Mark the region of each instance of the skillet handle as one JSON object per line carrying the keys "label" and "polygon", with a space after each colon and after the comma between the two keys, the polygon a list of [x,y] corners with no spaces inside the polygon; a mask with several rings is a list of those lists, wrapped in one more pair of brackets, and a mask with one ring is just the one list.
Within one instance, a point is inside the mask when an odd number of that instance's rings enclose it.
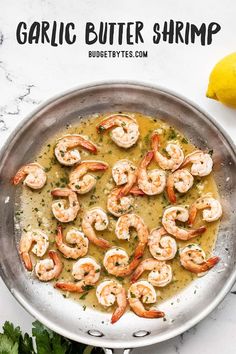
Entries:
{"label": "skillet handle", "polygon": [[131,348],[123,349],[122,353],[120,349],[114,349],[106,348],[102,348],[104,349],[104,353],[107,354],[131,354],[131,353],[133,349]]}

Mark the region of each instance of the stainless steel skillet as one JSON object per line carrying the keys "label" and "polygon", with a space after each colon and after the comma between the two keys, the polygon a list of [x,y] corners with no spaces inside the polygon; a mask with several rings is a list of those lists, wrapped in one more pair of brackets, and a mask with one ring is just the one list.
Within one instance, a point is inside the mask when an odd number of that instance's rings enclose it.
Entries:
{"label": "stainless steel skillet", "polygon": [[[229,291],[236,278],[236,239],[235,235],[236,223],[235,213],[236,197],[236,160],[235,147],[229,138],[206,113],[186,100],[166,90],[141,84],[127,83],[103,83],[76,89],[65,93],[43,104],[22,123],[9,138],[1,152],[0,163],[0,264],[1,276],[12,293],[22,306],[41,322],[58,333],[77,341],[107,348],[131,348],[153,344],[169,339],[183,332],[193,326],[211,312]],[[220,256],[222,260],[215,268],[204,277],[198,279],[182,292],[160,306],[161,310],[167,314],[167,322],[161,319],[153,320],[139,318],[132,313],[128,313],[115,325],[109,324],[110,316],[90,309],[83,311],[80,304],[63,298],[50,284],[42,284],[27,273],[24,269],[18,255],[17,244],[19,233],[14,224],[14,209],[16,194],[16,189],[8,182],[18,168],[26,162],[31,161],[44,142],[59,129],[67,123],[73,123],[78,121],[79,117],[106,111],[129,111],[140,112],[159,117],[183,131],[192,142],[202,149],[209,148],[214,150],[214,173],[218,184],[223,206],[224,213],[215,250],[215,254]],[[106,349],[108,354],[113,351]]]}

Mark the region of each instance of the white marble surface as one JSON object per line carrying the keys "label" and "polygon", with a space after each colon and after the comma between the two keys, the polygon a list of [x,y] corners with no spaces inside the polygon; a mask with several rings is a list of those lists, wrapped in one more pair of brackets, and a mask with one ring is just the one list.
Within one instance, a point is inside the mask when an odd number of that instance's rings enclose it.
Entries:
{"label": "white marble surface", "polygon": [[[177,91],[200,105],[214,117],[228,132],[232,138],[236,141],[236,112],[206,98],[205,93],[210,69],[219,58],[235,50],[235,38],[236,24],[235,20],[236,4],[234,0],[215,1],[209,0],[194,2],[187,0],[148,0],[119,0],[119,2],[102,0],[96,2],[89,0],[34,0],[1,0],[0,23],[0,142],[1,146],[12,131],[22,119],[42,102],[55,94],[72,87],[101,80],[137,80],[157,84]],[[231,293],[210,316],[192,329],[180,336],[159,345],[135,350],[135,353],[186,354],[190,352],[196,354],[203,352],[207,354],[235,353],[236,313],[236,295]],[[86,21],[127,21],[140,20],[145,23],[145,43],[133,49],[149,50],[149,57],[145,59],[88,59],[87,54],[88,48],[83,43],[83,28]],[[156,46],[152,44],[150,32],[153,24],[169,18],[197,23],[215,21],[221,23],[222,29],[213,39],[213,45],[206,47],[195,45],[171,45],[164,43]],[[20,46],[15,39],[15,29],[18,22],[23,20],[27,22],[47,20],[72,21],[78,24],[81,35],[79,43],[71,46],[65,45],[57,48],[46,45],[28,45]],[[31,330],[32,317],[17,303],[0,279],[0,325],[6,320],[10,320],[27,331]],[[119,49],[106,46],[94,46],[93,49]]]}

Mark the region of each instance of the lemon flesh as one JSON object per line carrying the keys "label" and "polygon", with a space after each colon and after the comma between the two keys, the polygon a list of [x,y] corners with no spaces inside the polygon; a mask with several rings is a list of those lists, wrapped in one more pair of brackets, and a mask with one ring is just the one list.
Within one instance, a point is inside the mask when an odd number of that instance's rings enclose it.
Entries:
{"label": "lemon flesh", "polygon": [[211,73],[209,78],[209,82],[206,97],[214,99],[228,106],[236,108],[236,52],[235,52],[225,57],[220,61],[216,64]]}

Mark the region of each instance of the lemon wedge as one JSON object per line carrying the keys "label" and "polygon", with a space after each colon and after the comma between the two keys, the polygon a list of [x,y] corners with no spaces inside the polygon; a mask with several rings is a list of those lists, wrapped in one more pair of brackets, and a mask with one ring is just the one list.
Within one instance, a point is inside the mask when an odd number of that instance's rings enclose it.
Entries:
{"label": "lemon wedge", "polygon": [[209,98],[214,99],[228,106],[236,108],[236,52],[235,52],[225,57],[217,63],[210,74],[208,87],[206,95]]}

